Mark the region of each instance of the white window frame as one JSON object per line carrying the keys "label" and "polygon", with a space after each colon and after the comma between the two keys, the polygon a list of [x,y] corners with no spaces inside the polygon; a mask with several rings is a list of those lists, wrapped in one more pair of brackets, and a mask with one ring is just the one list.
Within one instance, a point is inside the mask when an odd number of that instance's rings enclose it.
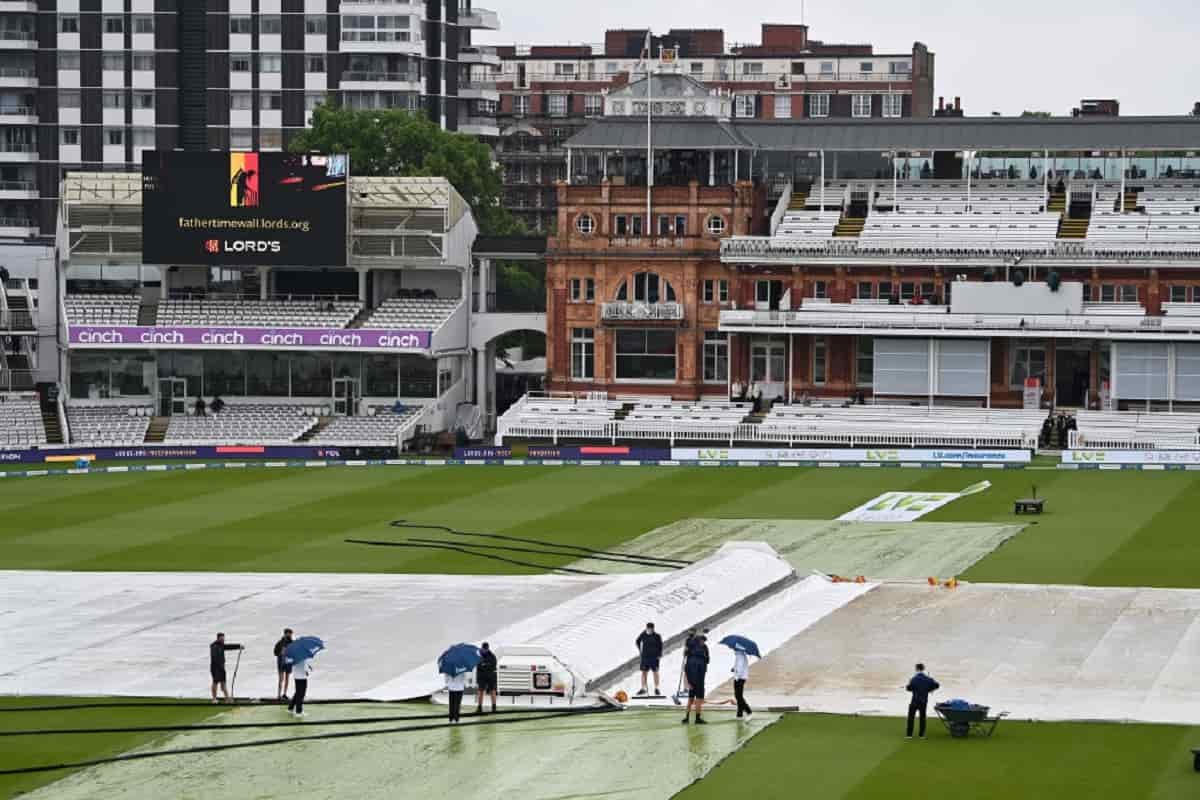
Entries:
{"label": "white window frame", "polygon": [[595,218],[589,213],[585,212],[579,214],[576,218],[575,223],[575,227],[578,233],[587,236],[593,235],[596,231]]}
{"label": "white window frame", "polygon": [[756,95],[750,94],[737,94],[734,101],[735,107],[735,116],[739,118],[754,118],[756,111]]}
{"label": "white window frame", "polygon": [[777,119],[787,119],[791,118],[792,112],[792,96],[789,94],[778,94],[774,96],[774,117]]}
{"label": "white window frame", "polygon": [[727,224],[725,219],[722,215],[716,214],[712,214],[705,220],[705,230],[708,235],[713,236],[719,236],[723,235],[727,229]]}
{"label": "white window frame", "polygon": [[[1008,378],[1010,382],[1010,389],[1024,389],[1024,380],[1030,377],[1039,377],[1044,388],[1046,384],[1046,372],[1047,368],[1046,343],[1040,340],[1022,340],[1016,342],[1010,351]],[[1035,351],[1042,354],[1041,362],[1042,366],[1039,374],[1032,374],[1030,367],[1032,360],[1031,356]],[[1019,363],[1023,365],[1024,378],[1018,380],[1013,377]]]}
{"label": "white window frame", "polygon": [[827,384],[828,368],[828,347],[826,338],[822,336],[815,336],[812,341],[812,382],[814,386],[823,386]]}
{"label": "white window frame", "polygon": [[808,95],[808,105],[809,117],[814,118],[826,118],[830,116],[831,95],[827,93],[816,93]]}
{"label": "white window frame", "polygon": [[882,110],[882,116],[885,118],[899,118],[903,116],[903,94],[892,93],[883,95],[881,100]]}
{"label": "white window frame", "polygon": [[728,335],[719,331],[705,331],[703,342],[702,381],[707,384],[727,384],[729,373],[729,346]]}
{"label": "white window frame", "polygon": [[564,94],[550,94],[547,98],[547,114],[554,117],[564,117],[568,115],[570,109],[568,96]]}
{"label": "white window frame", "polygon": [[870,118],[873,110],[873,95],[860,93],[856,93],[851,96],[851,114],[853,118]]}
{"label": "white window frame", "polygon": [[603,96],[595,94],[589,94],[584,96],[584,111],[586,116],[598,116],[603,114]]}
{"label": "white window frame", "polygon": [[[873,388],[874,372],[874,338],[869,336],[857,336],[855,359],[855,380],[857,388]],[[870,380],[863,380],[863,368],[864,362],[870,363]],[[869,347],[864,347],[865,343]]]}
{"label": "white window frame", "polygon": [[595,341],[593,328],[571,328],[571,379],[575,381],[593,381],[595,376]]}

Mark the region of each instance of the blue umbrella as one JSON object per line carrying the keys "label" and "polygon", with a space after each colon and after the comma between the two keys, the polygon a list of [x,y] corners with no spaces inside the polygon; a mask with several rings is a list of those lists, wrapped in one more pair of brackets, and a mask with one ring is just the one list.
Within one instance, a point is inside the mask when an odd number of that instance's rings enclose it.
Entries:
{"label": "blue umbrella", "polygon": [[326,647],[320,638],[313,636],[303,636],[290,643],[284,651],[285,660],[291,664],[297,661],[310,659]]}
{"label": "blue umbrella", "polygon": [[757,657],[762,658],[757,644],[753,641],[743,636],[729,635],[721,640],[720,644],[741,652]]}
{"label": "blue umbrella", "polygon": [[438,669],[440,674],[448,675],[452,677],[466,673],[476,668],[481,660],[481,654],[479,648],[471,644],[462,643],[451,646],[438,658]]}

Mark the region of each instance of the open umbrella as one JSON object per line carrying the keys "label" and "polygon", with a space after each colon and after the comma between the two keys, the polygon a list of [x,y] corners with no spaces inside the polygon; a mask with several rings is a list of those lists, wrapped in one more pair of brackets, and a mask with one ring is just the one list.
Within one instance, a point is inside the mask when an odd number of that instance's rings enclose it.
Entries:
{"label": "open umbrella", "polygon": [[762,658],[757,644],[753,641],[743,636],[729,635],[721,640],[720,644],[741,652],[757,657]]}
{"label": "open umbrella", "polygon": [[302,636],[288,645],[284,652],[285,660],[289,663],[309,659],[325,648],[323,641],[317,636]]}
{"label": "open umbrella", "polygon": [[481,660],[481,654],[479,648],[474,645],[462,643],[451,646],[438,658],[438,669],[440,674],[444,674],[452,677],[466,673],[476,668]]}

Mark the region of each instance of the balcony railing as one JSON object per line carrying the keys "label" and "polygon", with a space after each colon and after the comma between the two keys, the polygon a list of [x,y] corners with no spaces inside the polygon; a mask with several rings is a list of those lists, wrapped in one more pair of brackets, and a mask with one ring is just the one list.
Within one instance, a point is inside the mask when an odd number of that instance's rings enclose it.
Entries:
{"label": "balcony railing", "polygon": [[33,116],[36,112],[33,107],[21,106],[0,106],[0,116]]}
{"label": "balcony railing", "polygon": [[0,78],[27,78],[31,79],[36,77],[36,72],[33,68],[19,67],[0,67]]}
{"label": "balcony railing", "polygon": [[684,308],[682,304],[675,302],[667,302],[657,303],[617,301],[602,304],[602,319],[606,321],[679,321],[684,319]]}
{"label": "balcony railing", "polygon": [[0,191],[32,191],[36,190],[36,185],[34,181],[30,180],[18,180],[14,181],[0,181]]}
{"label": "balcony railing", "polygon": [[0,227],[34,228],[37,224],[32,218],[16,217],[0,217]]}
{"label": "balcony railing", "polygon": [[26,31],[7,29],[0,29],[0,41],[36,41],[36,34],[31,31]]}
{"label": "balcony railing", "polygon": [[348,71],[343,74],[342,82],[400,82],[419,83],[421,79],[419,74],[415,72],[362,71]]}
{"label": "balcony railing", "polygon": [[31,391],[35,389],[36,385],[36,376],[34,372],[30,370],[0,370],[0,391]]}

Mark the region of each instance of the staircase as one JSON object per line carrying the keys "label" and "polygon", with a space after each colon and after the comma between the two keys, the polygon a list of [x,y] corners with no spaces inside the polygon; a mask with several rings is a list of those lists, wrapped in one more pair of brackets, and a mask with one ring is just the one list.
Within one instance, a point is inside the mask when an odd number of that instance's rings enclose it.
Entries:
{"label": "staircase", "polygon": [[1047,207],[1047,211],[1051,213],[1065,213],[1066,209],[1066,193],[1055,193],[1051,192]]}
{"label": "staircase", "polygon": [[155,416],[151,421],[144,440],[145,443],[161,443],[165,440],[165,436],[169,425],[170,417]]}
{"label": "staircase", "polygon": [[138,326],[151,327],[156,325],[157,315],[157,305],[150,303],[144,303],[139,306],[138,317]]}
{"label": "staircase", "polygon": [[57,402],[48,400],[43,396],[40,403],[42,418],[48,444],[61,444],[65,442],[57,411]]}
{"label": "staircase", "polygon": [[614,412],[614,419],[619,421],[627,418],[634,408],[634,403],[624,403],[621,408]]}
{"label": "staircase", "polygon": [[369,318],[374,311],[364,306],[355,316],[350,322],[347,327],[353,329],[362,328],[364,324]]}
{"label": "staircase", "polygon": [[1136,212],[1138,203],[1138,190],[1127,190],[1124,195],[1122,212],[1127,213],[1131,213]]}
{"label": "staircase", "polygon": [[860,237],[866,221],[864,217],[850,217],[844,211],[832,235],[836,238],[856,238]]}
{"label": "staircase", "polygon": [[316,424],[297,439],[296,442],[306,442],[310,441],[320,432],[329,426],[335,418],[331,416],[320,416]]}
{"label": "staircase", "polygon": [[789,204],[789,211],[798,211],[803,210],[806,206],[811,187],[795,187]]}
{"label": "staircase", "polygon": [[1085,239],[1089,228],[1090,218],[1073,218],[1063,215],[1060,220],[1057,237],[1060,239]]}

